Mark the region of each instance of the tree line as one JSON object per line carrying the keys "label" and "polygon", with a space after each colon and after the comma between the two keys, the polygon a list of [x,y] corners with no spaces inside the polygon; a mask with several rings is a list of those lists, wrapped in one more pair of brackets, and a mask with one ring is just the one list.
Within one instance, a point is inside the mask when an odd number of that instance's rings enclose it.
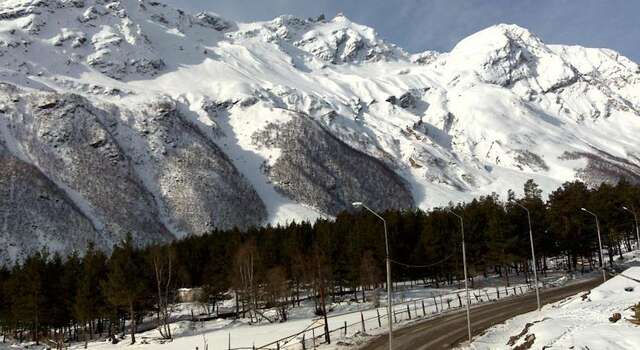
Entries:
{"label": "tree line", "polygon": [[[163,338],[171,339],[171,305],[175,300],[177,289],[183,287],[202,287],[200,301],[210,315],[221,301],[234,296],[234,317],[247,317],[253,322],[282,322],[287,320],[288,310],[304,300],[312,300],[318,315],[326,315],[331,301],[345,297],[357,300],[365,300],[365,291],[383,287],[385,248],[383,227],[379,219],[364,210],[340,213],[336,218],[277,226],[257,227],[244,232],[238,230],[216,231],[200,236],[192,236],[163,245],[135,248],[129,238],[116,245],[109,256],[91,245],[82,256],[76,252],[64,257],[41,250],[12,267],[0,267],[0,325],[3,337],[40,342],[44,339],[61,344],[107,336],[116,341],[116,335],[129,333],[133,344],[138,325],[144,321],[154,323]],[[598,215],[609,265],[625,250],[631,250],[635,237],[633,216],[621,208],[640,209],[640,187],[623,181],[615,185],[604,184],[594,189],[580,182],[567,182],[544,199],[538,185],[530,179],[524,186],[524,195],[518,198],[512,191],[503,200],[496,194],[481,197],[475,200],[429,211],[413,210],[401,211],[391,210],[381,214],[388,224],[390,244],[394,281],[422,280],[435,286],[460,283],[462,272],[460,222],[446,210],[452,210],[463,217],[471,284],[478,275],[498,274],[508,286],[510,276],[523,274],[527,278],[534,267],[544,274],[551,260],[568,271],[589,270],[600,266],[595,219],[580,210],[584,206]],[[537,259],[531,267],[527,213],[518,204],[529,209]]]}

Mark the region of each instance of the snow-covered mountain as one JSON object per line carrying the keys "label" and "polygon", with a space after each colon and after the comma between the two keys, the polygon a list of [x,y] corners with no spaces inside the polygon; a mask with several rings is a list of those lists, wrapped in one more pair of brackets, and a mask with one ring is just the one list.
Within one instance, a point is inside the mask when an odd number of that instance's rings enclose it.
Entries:
{"label": "snow-covered mountain", "polygon": [[350,22],[346,17],[302,19],[284,15],[268,22],[237,23],[212,13],[190,14],[149,0],[5,0],[0,3],[0,257],[11,261],[45,245],[54,250],[83,249],[89,240],[106,249],[129,232],[141,243],[164,241],[217,228],[238,228],[334,215],[359,199],[376,209],[429,207],[472,198],[477,195],[520,188],[525,180],[533,177],[546,191],[576,177],[590,183],[627,179],[640,182],[640,66],[612,50],[549,45],[525,29],[512,25],[496,25],[464,39],[451,52],[411,54],[379,39],[373,29]]}

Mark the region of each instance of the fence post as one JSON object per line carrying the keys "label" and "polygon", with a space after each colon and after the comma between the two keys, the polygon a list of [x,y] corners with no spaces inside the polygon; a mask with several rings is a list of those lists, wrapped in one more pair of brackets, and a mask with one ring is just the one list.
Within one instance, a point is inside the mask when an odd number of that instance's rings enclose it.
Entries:
{"label": "fence post", "polygon": [[513,288],[514,295],[516,295],[517,294],[515,285]]}
{"label": "fence post", "polygon": [[344,334],[346,337],[347,333],[347,321],[344,321]]}
{"label": "fence post", "polygon": [[381,321],[379,311],[380,310],[376,308],[377,317],[379,328],[383,326],[381,326]]}
{"label": "fence post", "polygon": [[407,311],[409,320],[411,320],[411,314],[409,305],[407,303],[406,307],[407,305]]}
{"label": "fence post", "polygon": [[490,297],[487,290],[485,290],[485,293],[487,298],[487,302],[491,301],[490,300]]}
{"label": "fence post", "polygon": [[327,324],[324,328],[325,334],[325,339],[327,342],[327,344],[330,344],[330,333],[328,325]]}
{"label": "fence post", "polygon": [[316,340],[315,333],[315,328],[312,328],[312,342],[314,350],[316,347],[316,343],[315,338]]}
{"label": "fence post", "polygon": [[437,301],[435,296],[433,296],[434,304],[436,309],[436,313],[440,312],[438,310],[438,306]]}
{"label": "fence post", "polygon": [[397,319],[397,315],[395,311],[395,310],[392,309],[393,316],[394,322],[394,323],[398,323]]}
{"label": "fence post", "polygon": [[278,341],[276,344],[276,349],[279,350],[280,350],[280,346]]}
{"label": "fence post", "polygon": [[496,286],[497,298],[499,301],[500,297],[500,292],[498,287]]}
{"label": "fence post", "polygon": [[451,299],[447,297],[447,302],[448,306],[447,308],[448,310],[451,309]]}
{"label": "fence post", "polygon": [[421,301],[422,304],[423,316],[426,316],[426,311],[425,307],[424,300]]}
{"label": "fence post", "polygon": [[306,350],[305,337],[306,339],[306,333],[303,333],[302,342],[301,341],[302,346],[302,350]]}
{"label": "fence post", "polygon": [[462,307],[462,303],[461,298],[458,292],[457,295],[459,302],[459,307]]}
{"label": "fence post", "polygon": [[522,290],[522,286],[519,287],[521,294],[524,294]]}
{"label": "fence post", "polygon": [[510,295],[508,293],[508,288],[505,284],[505,292],[506,296]]}
{"label": "fence post", "polygon": [[228,349],[230,350],[231,348],[231,344],[230,333],[228,333]]}
{"label": "fence post", "polygon": [[363,314],[363,312],[360,312],[361,316],[362,330],[363,334],[366,333],[365,322]]}

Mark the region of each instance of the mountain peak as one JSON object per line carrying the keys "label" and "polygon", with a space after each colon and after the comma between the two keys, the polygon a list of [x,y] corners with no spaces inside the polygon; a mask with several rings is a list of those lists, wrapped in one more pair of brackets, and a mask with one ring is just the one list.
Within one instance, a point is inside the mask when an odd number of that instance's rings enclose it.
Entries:
{"label": "mountain peak", "polygon": [[324,62],[336,64],[374,62],[379,61],[404,58],[408,57],[402,50],[378,38],[377,34],[372,28],[355,23],[340,13],[330,20],[326,20],[323,14],[316,18],[303,19],[290,15],[282,15],[271,21],[248,25],[246,30],[236,33],[234,37],[243,38],[261,36],[268,41],[279,41],[291,44],[297,48],[310,54]]}
{"label": "mountain peak", "polygon": [[536,35],[526,28],[513,24],[501,23],[489,27],[475,34],[490,33],[499,33],[505,36],[513,38],[528,38],[537,41],[541,41]]}
{"label": "mountain peak", "polygon": [[531,79],[535,80],[529,87],[538,91],[546,91],[566,82],[576,78],[576,71],[541,40],[527,29],[515,25],[505,24],[499,24],[480,31],[467,37],[457,44],[449,55],[450,62],[458,66],[460,70],[471,70],[477,72],[482,81],[503,86],[510,86],[520,81]]}
{"label": "mountain peak", "polygon": [[[50,200],[45,208],[27,205],[23,214],[15,214],[17,231],[0,232],[0,238],[36,251],[41,243],[31,235],[34,221],[46,232],[63,232],[71,221],[83,229],[63,240],[53,236],[42,236],[67,247],[90,225],[96,235],[105,234],[105,248],[125,230],[144,232],[144,227],[176,236],[201,233],[216,228],[305,220],[336,214],[354,199],[380,204],[378,209],[419,206],[427,208],[504,189],[519,188],[532,177],[548,190],[576,177],[585,181],[614,181],[621,176],[640,183],[637,134],[640,130],[640,68],[614,51],[546,44],[527,29],[512,25],[496,25],[469,36],[448,53],[425,52],[411,55],[380,39],[374,29],[355,23],[343,15],[304,19],[287,15],[263,22],[235,23],[213,13],[190,14],[152,0],[0,0],[0,153],[15,158],[10,170],[29,195],[0,203],[0,211],[13,210],[44,192],[66,203],[63,208]],[[46,188],[32,187],[28,182],[36,178],[49,179]],[[0,180],[0,193],[10,193],[14,185]],[[131,219],[130,213],[149,212],[142,222]],[[114,195],[102,191],[115,186]]]}

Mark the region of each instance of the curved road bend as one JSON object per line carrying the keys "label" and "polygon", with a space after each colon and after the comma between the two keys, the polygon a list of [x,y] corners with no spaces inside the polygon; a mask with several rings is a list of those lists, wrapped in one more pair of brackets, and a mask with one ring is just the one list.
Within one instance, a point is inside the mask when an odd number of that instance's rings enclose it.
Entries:
{"label": "curved road bend", "polygon": [[[438,349],[449,349],[466,340],[467,334],[466,314],[464,310],[445,314],[411,326],[394,330],[393,345],[394,350],[415,350]],[[512,298],[493,303],[476,306],[471,308],[471,322],[472,334],[475,336],[490,327],[503,322],[518,315],[536,310],[537,305],[535,293],[530,293],[524,296]],[[589,280],[563,287],[540,291],[543,304],[555,302],[584,291],[592,289],[602,283],[599,278]],[[361,349],[366,350],[388,350],[388,338],[384,335],[375,339]]]}

